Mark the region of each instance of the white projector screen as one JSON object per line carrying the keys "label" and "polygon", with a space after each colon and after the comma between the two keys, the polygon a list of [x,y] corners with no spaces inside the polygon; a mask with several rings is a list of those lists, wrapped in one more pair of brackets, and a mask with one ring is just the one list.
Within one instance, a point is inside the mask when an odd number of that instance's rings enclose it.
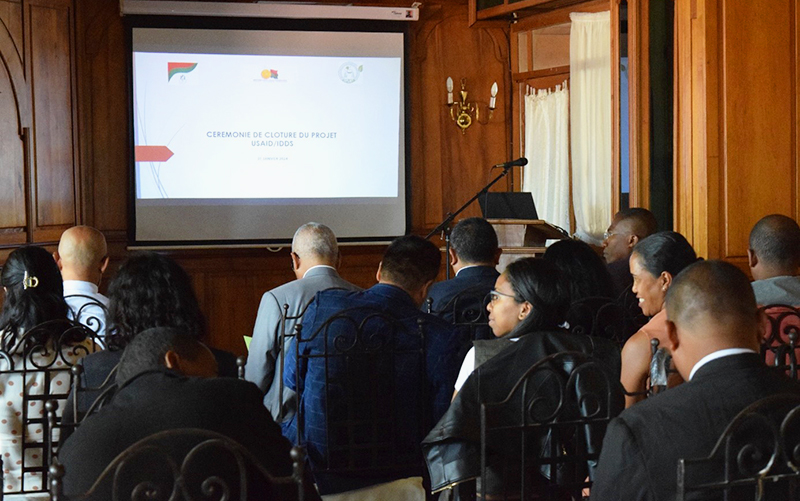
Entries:
{"label": "white projector screen", "polygon": [[404,33],[392,32],[305,31],[135,27],[131,31],[133,104],[134,188],[134,243],[151,244],[234,243],[290,240],[297,227],[311,220],[328,224],[340,238],[365,241],[402,235],[406,232],[404,59]]}

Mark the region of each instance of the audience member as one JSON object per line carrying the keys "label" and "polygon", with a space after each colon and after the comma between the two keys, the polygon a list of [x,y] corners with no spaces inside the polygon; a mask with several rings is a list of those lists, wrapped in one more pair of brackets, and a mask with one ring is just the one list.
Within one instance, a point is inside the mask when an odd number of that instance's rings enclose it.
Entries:
{"label": "audience member", "polygon": [[95,331],[101,338],[106,334],[106,311],[109,304],[109,299],[98,291],[98,287],[109,261],[105,237],[97,230],[88,226],[75,226],[64,231],[59,242],[58,249],[53,256],[57,263],[63,278],[64,295],[71,312],[71,317]]}
{"label": "audience member", "polygon": [[605,238],[603,242],[603,252],[612,280],[615,297],[618,297],[630,289],[632,282],[628,262],[634,246],[640,241],[657,231],[657,222],[654,216],[649,210],[642,208],[630,208],[619,211],[614,217],[611,224],[605,234]]}
{"label": "audience member", "polygon": [[591,297],[602,297],[612,299],[618,297],[614,290],[611,276],[603,261],[589,245],[579,240],[559,240],[548,247],[543,256],[544,259],[554,264],[561,273],[563,277],[562,283],[568,287],[570,303]]}
{"label": "audience member", "polygon": [[[64,485],[65,495],[70,496],[86,492],[115,457],[136,442],[158,432],[174,429],[189,428],[214,431],[230,437],[248,449],[272,475],[287,476],[292,473],[289,442],[280,435],[280,429],[263,406],[260,393],[253,384],[231,378],[216,378],[217,364],[211,351],[198,341],[195,332],[187,333],[171,328],[157,327],[138,333],[126,346],[116,374],[118,389],[110,401],[95,414],[87,418],[61,447],[59,458],[65,469]],[[111,480],[109,477],[96,492],[97,498],[111,499]],[[292,499],[296,494],[295,486],[282,486],[280,495],[272,493],[275,499]],[[188,445],[174,441],[167,441],[161,444],[168,450],[185,452],[194,442]],[[250,498],[265,496],[264,484],[250,483]],[[229,466],[218,462],[212,466],[215,473]],[[309,486],[307,496],[317,499],[313,487]]]}
{"label": "audience member", "polygon": [[[479,452],[481,436],[481,403],[503,401],[530,367],[549,355],[565,351],[580,352],[596,358],[603,365],[612,381],[616,381],[620,372],[619,346],[609,340],[570,333],[561,327],[569,304],[568,288],[559,282],[564,279],[550,262],[533,258],[524,258],[510,264],[498,279],[490,307],[490,324],[496,334],[518,339],[478,367],[466,380],[445,414],[424,440],[423,445],[433,488],[467,481],[480,475]],[[487,493],[499,496],[515,488],[494,477],[487,481]],[[495,441],[488,445],[493,453],[510,453],[519,449],[519,444]],[[558,399],[550,385],[542,385],[542,399]],[[540,435],[530,447],[545,447],[548,438]],[[510,408],[507,415],[517,418],[524,410]],[[620,410],[623,405],[621,397],[614,405]],[[554,372],[567,371],[569,367],[557,367]]]}
{"label": "audience member", "polygon": [[[81,332],[66,331],[69,308],[64,299],[61,273],[51,255],[43,247],[25,246],[12,251],[5,263],[0,278],[5,294],[0,320],[0,349],[10,359],[0,361],[0,369],[29,370],[28,374],[4,372],[0,373],[0,388],[3,399],[0,414],[0,456],[3,460],[3,488],[6,495],[22,490],[23,462],[26,469],[41,465],[41,449],[28,448],[23,459],[22,440],[29,444],[44,441],[41,423],[25,425],[23,418],[44,414],[43,400],[33,401],[23,410],[23,392],[42,395],[48,378],[51,394],[67,393],[70,381],[69,371],[47,374],[36,369],[63,366],[74,363],[95,347]],[[39,474],[27,471],[24,478],[25,490],[42,489],[42,479]],[[49,329],[37,328],[35,338],[32,328],[52,320],[63,320],[65,322]]]}
{"label": "audience member", "polygon": [[[664,231],[650,236],[636,245],[630,259],[630,272],[633,277],[633,291],[638,299],[642,312],[652,319],[625,343],[622,352],[622,371],[621,382],[628,393],[638,393],[626,396],[626,408],[645,398],[651,358],[651,339],[657,339],[662,348],[667,346],[667,322],[664,302],[667,292],[678,273],[697,260],[696,252],[680,233]],[[680,383],[681,379],[674,374],[670,381],[670,387]]]}
{"label": "audience member", "polygon": [[[200,339],[205,335],[205,323],[188,274],[174,261],[164,256],[150,252],[135,254],[123,263],[109,285],[108,289],[110,300],[108,329],[106,339],[110,349],[90,355],[80,361],[84,370],[77,402],[78,420],[89,409],[94,401],[113,381],[113,373],[122,355],[122,349],[142,331],[156,327],[172,327],[191,334]],[[218,363],[220,376],[237,377],[235,357],[228,352],[212,349]],[[73,422],[73,407],[70,400],[63,415],[66,422]]]}
{"label": "audience member", "polygon": [[794,220],[784,215],[775,214],[766,216],[758,221],[751,231],[749,239],[748,260],[753,279],[752,285],[757,303],[761,305],[781,304],[795,306],[800,305],[800,278],[797,271],[800,266],[800,228]]}
{"label": "audience member", "polygon": [[532,258],[523,258],[509,264],[503,273],[498,277],[494,288],[490,293],[490,301],[486,308],[489,313],[489,325],[496,339],[489,341],[476,341],[465,357],[456,381],[454,397],[475,369],[524,335],[532,333],[556,331],[564,321],[569,305],[569,291],[563,283],[563,277],[550,262]]}
{"label": "audience member", "polygon": [[677,465],[680,458],[699,458],[708,456],[730,421],[745,407],[766,396],[786,393],[800,395],[800,387],[776,369],[767,368],[759,354],[759,318],[754,295],[746,276],[733,265],[717,261],[704,261],[690,266],[676,277],[667,294],[667,345],[671,352],[675,366],[687,383],[629,408],[611,422],[605,437],[591,496],[592,501],[643,500],[671,500],[676,498]]}
{"label": "audience member", "polygon": [[[465,323],[475,319],[459,318],[459,313],[467,309],[483,309],[483,299],[492,288],[499,274],[496,268],[501,251],[498,247],[497,235],[492,225],[482,218],[474,217],[461,220],[452,230],[450,237],[449,263],[455,274],[454,278],[433,284],[429,292],[433,313],[451,323],[456,322]],[[476,329],[475,337],[479,339],[491,339],[491,330],[485,329]],[[460,292],[469,297],[459,296]],[[456,305],[456,298],[460,299]]]}
{"label": "audience member", "polygon": [[[363,403],[366,409],[382,408],[395,413],[395,429],[386,429],[385,434],[405,439],[394,453],[412,451],[418,459],[422,424],[435,422],[447,408],[458,366],[455,355],[465,340],[449,323],[419,310],[438,272],[441,260],[440,252],[432,243],[417,236],[406,236],[395,239],[387,249],[377,272],[378,284],[361,292],[331,290],[319,292],[304,316],[303,335],[306,340],[292,345],[286,355],[285,385],[293,389],[299,384],[302,388],[298,412],[284,428],[284,436],[297,440],[298,418],[302,413],[301,441],[307,448],[312,471],[324,465],[331,469],[348,466],[336,462],[338,457],[335,453],[326,464],[327,452],[345,446],[343,432],[334,433],[327,430],[327,417],[338,419],[347,412],[345,398],[327,401],[325,385],[327,380],[369,381],[380,377],[395,394],[372,393],[383,401]],[[420,464],[400,477],[346,476],[314,472],[318,487],[322,495],[352,490],[401,478],[422,475],[421,459]],[[404,351],[398,362],[390,366],[379,367],[380,374],[370,373],[371,360],[358,343],[375,347],[390,342],[395,352]],[[358,339],[354,338],[352,327],[374,312],[379,312],[397,320],[405,329],[399,332],[379,321]],[[319,355],[338,353],[343,339],[351,348],[346,362],[340,357],[329,363]],[[344,310],[355,322],[336,321],[326,325],[329,319]],[[425,367],[420,366],[421,337],[417,335],[420,323],[424,333]],[[297,349],[305,358],[297,366]],[[419,400],[426,394],[431,399],[427,402]],[[343,388],[332,387],[331,391],[340,392]],[[362,391],[356,388],[346,388],[351,392]],[[373,462],[373,469],[382,466]]]}
{"label": "audience member", "polygon": [[282,399],[280,393],[280,378],[283,372],[280,352],[288,348],[292,338],[288,336],[281,347],[280,336],[283,328],[284,304],[289,305],[285,327],[287,334],[292,334],[304,311],[317,292],[331,288],[361,290],[341,278],[336,271],[339,259],[339,252],[335,236],[328,226],[312,222],[303,225],[296,232],[293,239],[291,257],[296,280],[266,292],[261,299],[245,369],[245,379],[254,383],[265,393],[264,404],[275,420],[279,418],[282,404],[284,408],[284,420],[294,414],[296,405],[294,392],[285,387]]}

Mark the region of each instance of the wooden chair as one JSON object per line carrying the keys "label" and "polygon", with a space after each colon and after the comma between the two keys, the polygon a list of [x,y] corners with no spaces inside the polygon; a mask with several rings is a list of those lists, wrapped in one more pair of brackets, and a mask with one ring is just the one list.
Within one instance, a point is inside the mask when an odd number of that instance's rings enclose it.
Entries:
{"label": "wooden chair", "polygon": [[756,402],[739,413],[730,423],[722,434],[708,457],[680,459],[678,465],[677,500],[694,499],[757,500],[781,500],[800,499],[800,397],[792,395],[776,395]]}
{"label": "wooden chair", "polygon": [[485,402],[481,404],[481,476],[478,491],[483,499],[547,500],[582,499],[582,491],[591,486],[595,468],[607,425],[624,407],[623,389],[617,378],[600,363],[583,353],[563,352],[544,358],[525,372],[511,389],[505,399],[499,402]]}
{"label": "wooden chair", "polygon": [[761,348],[761,352],[767,365],[778,367],[786,372],[788,376],[798,381],[798,361],[800,337],[800,309],[786,305],[767,305],[760,308],[766,319],[766,323]]}
{"label": "wooden chair", "polygon": [[[293,474],[286,477],[273,477],[245,447],[225,436],[215,432],[199,429],[175,429],[156,433],[131,445],[116,457],[99,476],[87,492],[70,496],[69,500],[114,500],[147,499],[153,501],[202,500],[219,499],[247,501],[253,499],[282,501],[286,499],[304,500],[303,482],[305,455],[300,447],[292,448]],[[64,501],[63,482],[65,468],[55,458],[50,466],[51,480],[50,493],[52,501]],[[296,492],[296,497],[286,498],[289,491]],[[280,486],[292,486],[296,488],[280,490]]]}

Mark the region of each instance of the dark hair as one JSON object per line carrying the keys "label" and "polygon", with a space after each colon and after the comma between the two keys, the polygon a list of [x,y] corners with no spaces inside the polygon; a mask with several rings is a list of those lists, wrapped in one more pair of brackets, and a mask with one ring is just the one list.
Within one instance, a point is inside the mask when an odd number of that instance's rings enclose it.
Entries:
{"label": "dark hair", "polygon": [[522,258],[509,264],[503,272],[516,296],[518,302],[526,301],[532,305],[532,312],[517,325],[513,331],[507,336],[514,337],[534,331],[551,330],[555,329],[564,322],[570,303],[568,289],[562,282],[562,276],[558,269],[551,263],[542,259],[534,258]]}
{"label": "dark hair", "polygon": [[196,361],[203,349],[202,345],[193,334],[169,327],[159,327],[144,330],[131,339],[124,350],[117,369],[115,380],[118,386],[132,377],[142,372],[161,369],[165,367],[164,358],[168,351],[174,351],[182,358]]}
{"label": "dark hair", "polygon": [[1,271],[0,280],[6,289],[2,312],[0,316],[0,329],[3,333],[3,349],[10,349],[16,342],[17,337],[31,328],[49,320],[66,319],[68,314],[68,307],[63,296],[63,284],[61,274],[52,255],[43,248],[35,246],[24,246],[12,251]]}
{"label": "dark hair", "polygon": [[646,270],[655,277],[660,276],[662,272],[666,271],[674,277],[689,265],[697,261],[697,257],[693,248],[681,234],[671,231],[665,231],[656,233],[642,240],[633,247],[633,254],[639,255]]}
{"label": "dark hair", "polygon": [[122,348],[135,336],[144,330],[156,327],[172,327],[200,338],[205,332],[205,323],[188,274],[173,260],[152,252],[146,252],[132,256],[123,263],[109,285],[109,344],[115,348]]}
{"label": "dark hair", "polygon": [[441,262],[441,254],[438,248],[431,242],[418,236],[410,235],[397,238],[389,245],[382,259],[381,272],[382,276],[406,290],[411,291],[417,290],[427,282],[436,278]]}
{"label": "dark hair", "polygon": [[619,221],[630,221],[630,228],[632,233],[643,239],[651,235],[656,233],[658,229],[658,225],[654,215],[649,210],[642,208],[635,207],[621,210],[614,217]]}
{"label": "dark hair", "polygon": [[467,263],[494,263],[498,245],[497,235],[492,225],[482,218],[472,217],[460,221],[453,229],[450,236],[450,242],[453,249],[461,260]]}
{"label": "dark hair", "polygon": [[760,219],[754,226],[750,233],[749,242],[750,249],[754,251],[757,257],[765,263],[796,267],[800,264],[800,226],[791,218],[783,215],[773,214]]}
{"label": "dark hair", "polygon": [[544,254],[543,259],[553,263],[563,276],[563,282],[568,289],[571,303],[587,297],[603,297],[614,298],[611,276],[602,258],[586,243],[576,240],[561,240],[549,246]]}

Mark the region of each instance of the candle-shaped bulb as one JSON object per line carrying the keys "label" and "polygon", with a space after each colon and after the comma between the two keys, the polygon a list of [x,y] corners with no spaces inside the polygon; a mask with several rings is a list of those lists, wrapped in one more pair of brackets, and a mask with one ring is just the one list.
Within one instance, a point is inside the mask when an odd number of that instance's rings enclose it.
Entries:
{"label": "candle-shaped bulb", "polygon": [[446,81],[447,97],[447,103],[448,105],[452,105],[454,101],[453,100],[453,81],[451,77],[448,77]]}
{"label": "candle-shaped bulb", "polygon": [[496,96],[498,92],[498,87],[497,82],[494,82],[491,88],[491,96],[489,104],[489,109],[494,110],[496,107]]}

